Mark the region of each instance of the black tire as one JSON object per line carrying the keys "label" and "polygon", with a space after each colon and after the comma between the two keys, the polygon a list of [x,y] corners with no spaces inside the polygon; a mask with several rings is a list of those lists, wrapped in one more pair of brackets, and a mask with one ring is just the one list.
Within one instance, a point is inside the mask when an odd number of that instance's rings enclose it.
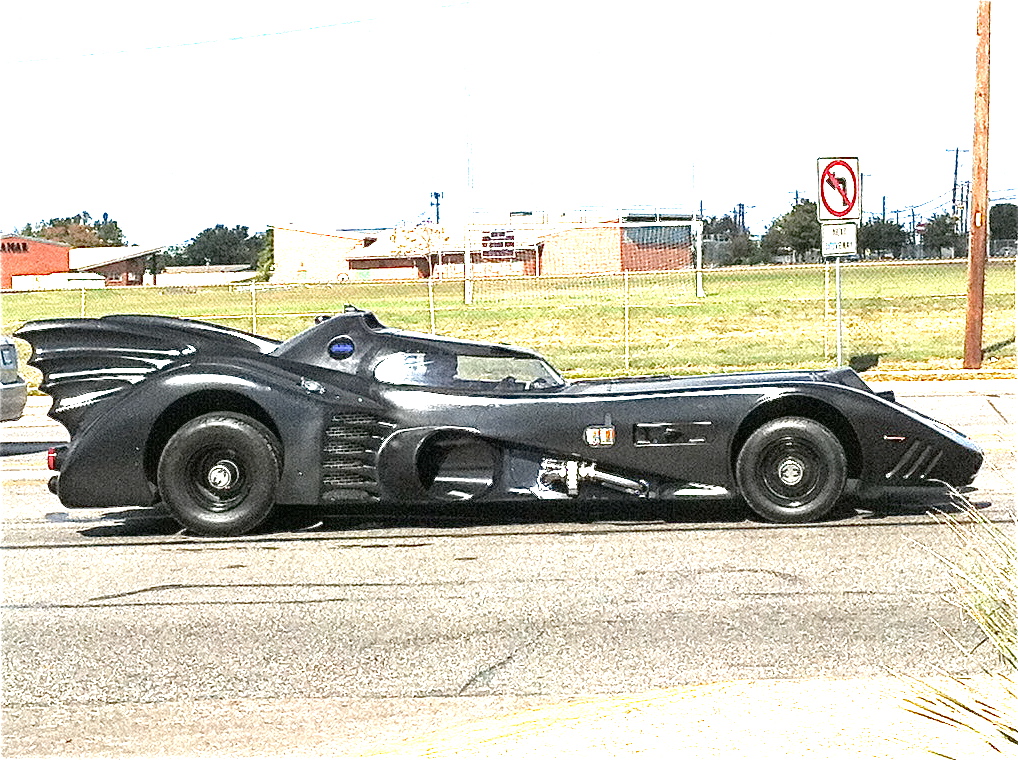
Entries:
{"label": "black tire", "polygon": [[779,523],[803,523],[821,519],[833,509],[844,491],[847,475],[847,464],[845,452],[837,437],[826,427],[811,419],[799,417],[782,417],[763,424],[751,434],[739,452],[736,462],[736,481],[743,497],[753,511],[766,520]]}
{"label": "black tire", "polygon": [[163,500],[172,514],[185,528],[204,536],[238,536],[254,530],[268,518],[274,506],[275,492],[280,473],[280,447],[276,438],[264,425],[244,415],[229,413],[211,413],[196,418],[186,423],[169,439],[160,456],[157,473],[158,487]]}

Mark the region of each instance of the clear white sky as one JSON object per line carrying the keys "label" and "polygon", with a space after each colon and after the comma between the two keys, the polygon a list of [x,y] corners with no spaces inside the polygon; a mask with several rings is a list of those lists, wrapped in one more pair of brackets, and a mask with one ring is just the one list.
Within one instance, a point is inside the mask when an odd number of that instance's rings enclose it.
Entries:
{"label": "clear white sky", "polygon": [[[172,3],[64,0],[8,4],[0,53],[5,93],[0,124],[4,153],[0,198],[0,231],[83,210],[117,219],[131,244],[182,244],[209,226],[296,224],[313,229],[387,226],[428,216],[430,192],[444,191],[443,221],[455,221],[465,209],[548,210],[600,206],[676,208],[719,216],[744,203],[749,227],[757,235],[800,194],[815,200],[817,157],[858,155],[864,175],[864,211],[901,210],[901,222],[948,209],[956,148],[972,149],[976,0],[941,2],[788,0],[712,2],[516,0],[176,1]],[[1014,2],[993,2],[990,183],[991,201],[1015,200],[1018,178],[1016,92],[1018,26]],[[970,153],[962,153],[960,180],[970,179]],[[467,192],[468,156],[474,188]]]}

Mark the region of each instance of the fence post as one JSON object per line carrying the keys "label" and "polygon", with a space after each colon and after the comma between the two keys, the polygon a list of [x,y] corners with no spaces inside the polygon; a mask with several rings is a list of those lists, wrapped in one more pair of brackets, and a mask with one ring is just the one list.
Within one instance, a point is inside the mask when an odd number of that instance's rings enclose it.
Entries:
{"label": "fence post", "polygon": [[251,286],[251,332],[257,334],[257,309],[256,286],[256,282],[252,279]]}
{"label": "fence post", "polygon": [[85,318],[86,302],[86,289],[82,285],[80,293],[80,314],[81,318]]}
{"label": "fence post", "polygon": [[624,290],[624,355],[625,369],[627,373],[630,369],[630,301],[629,273],[627,269],[623,274]]}
{"label": "fence post", "polygon": [[823,359],[825,363],[828,359],[830,348],[829,333],[831,316],[830,299],[830,259],[824,258],[824,303],[823,338],[824,347],[823,350]]}
{"label": "fence post", "polygon": [[695,252],[696,256],[695,275],[696,298],[704,298],[706,295],[703,284],[703,249],[702,245],[703,231],[703,222],[699,221],[696,226],[691,228],[695,237]]}
{"label": "fence post", "polygon": [[465,236],[464,247],[464,265],[463,269],[464,279],[464,305],[472,305],[473,301],[473,280],[472,267],[471,242],[469,236]]}
{"label": "fence post", "polygon": [[433,334],[437,334],[436,327],[436,319],[434,293],[434,288],[433,284],[434,276],[427,277],[428,286],[429,308],[430,315],[431,333]]}

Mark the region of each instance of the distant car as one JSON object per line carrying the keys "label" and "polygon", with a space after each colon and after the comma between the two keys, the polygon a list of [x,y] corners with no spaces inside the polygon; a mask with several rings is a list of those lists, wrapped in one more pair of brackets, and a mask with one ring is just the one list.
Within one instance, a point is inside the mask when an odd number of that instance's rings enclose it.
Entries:
{"label": "distant car", "polygon": [[763,519],[786,523],[814,521],[829,515],[851,481],[863,491],[889,486],[969,485],[983,462],[981,449],[961,433],[895,402],[892,393],[874,393],[852,368],[692,376],[567,381],[538,354],[525,349],[387,329],[369,312],[352,309],[317,323],[284,343],[211,324],[177,318],[127,315],[31,322],[16,333],[34,346],[31,363],[43,372],[42,390],[55,399],[50,414],[71,432],[70,446],[52,452],[51,466],[60,472],[49,485],[67,507],[138,506],[163,502],[182,525],[202,535],[237,535],[256,529],[280,505],[319,505],[363,510],[454,502],[470,503],[474,510],[497,510],[499,503],[540,499],[636,501],[741,496]]}
{"label": "distant car", "polygon": [[10,421],[19,419],[22,415],[27,398],[27,383],[19,374],[19,367],[17,349],[13,340],[6,336],[0,336],[0,421]]}

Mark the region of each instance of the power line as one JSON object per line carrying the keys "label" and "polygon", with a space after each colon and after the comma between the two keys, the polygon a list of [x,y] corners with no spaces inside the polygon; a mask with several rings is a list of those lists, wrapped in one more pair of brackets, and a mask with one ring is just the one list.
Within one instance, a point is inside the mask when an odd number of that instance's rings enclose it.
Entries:
{"label": "power line", "polygon": [[[89,52],[70,55],[12,61],[11,64],[25,64],[108,56],[210,45],[233,42],[238,42],[312,32],[386,20],[386,15],[369,17],[293,29],[265,32],[253,34],[205,40],[199,40],[129,49]],[[472,0],[462,0],[461,2],[447,3],[437,6],[435,10],[440,10],[470,4]]]}

